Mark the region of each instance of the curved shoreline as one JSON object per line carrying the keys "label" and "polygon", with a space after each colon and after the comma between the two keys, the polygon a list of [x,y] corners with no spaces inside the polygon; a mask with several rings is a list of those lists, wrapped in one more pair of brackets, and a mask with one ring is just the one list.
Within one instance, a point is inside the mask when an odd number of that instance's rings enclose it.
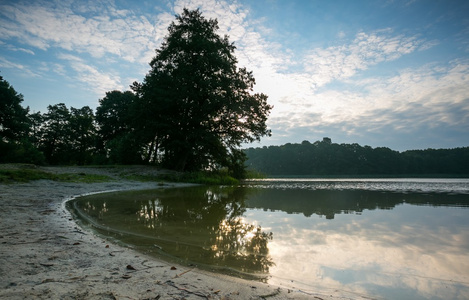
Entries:
{"label": "curved shoreline", "polygon": [[121,191],[128,190],[178,187],[186,184],[166,184],[162,186],[154,182],[139,182],[115,177],[115,169],[93,168],[50,167],[46,171],[64,173],[83,172],[94,174],[104,174],[114,177],[114,181],[98,183],[72,183],[43,180],[33,181],[28,183],[0,184],[0,298],[11,299],[198,299],[323,299],[350,299],[338,295],[339,291],[327,292],[327,296],[319,293],[312,294],[257,282],[240,279],[166,262],[113,243],[88,231],[83,231],[75,222],[70,213],[65,207],[65,202],[79,195],[115,190]]}

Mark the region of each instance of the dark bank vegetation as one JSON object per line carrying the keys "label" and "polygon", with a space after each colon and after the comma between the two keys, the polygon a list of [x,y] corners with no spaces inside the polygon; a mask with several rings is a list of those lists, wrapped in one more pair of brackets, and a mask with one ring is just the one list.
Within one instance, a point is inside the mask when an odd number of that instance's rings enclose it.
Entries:
{"label": "dark bank vegetation", "polygon": [[229,41],[228,36],[221,37],[217,33],[218,21],[204,18],[199,10],[191,11],[185,9],[168,28],[168,34],[150,64],[150,70],[142,81],[132,83],[130,91],[110,91],[101,99],[95,113],[88,105],[81,108],[68,107],[63,103],[49,105],[45,113],[30,113],[29,109],[21,106],[23,98],[7,81],[0,77],[0,163],[21,163],[59,165],[151,164],[182,172],[190,172],[184,176],[196,181],[229,181],[233,178],[244,178],[246,154],[240,149],[241,144],[257,140],[270,133],[266,126],[267,117],[271,109],[266,95],[253,92],[255,80],[251,72],[244,68],[238,68],[234,44]]}
{"label": "dark bank vegetation", "polygon": [[289,144],[259,148],[250,148],[245,150],[248,158],[247,167],[269,175],[286,176],[358,176],[375,177],[379,176],[400,177],[469,177],[469,147],[450,149],[438,149],[412,150],[401,152],[395,151],[385,147],[374,148],[357,144],[342,144],[332,143],[329,138],[312,143],[305,141],[299,144]]}

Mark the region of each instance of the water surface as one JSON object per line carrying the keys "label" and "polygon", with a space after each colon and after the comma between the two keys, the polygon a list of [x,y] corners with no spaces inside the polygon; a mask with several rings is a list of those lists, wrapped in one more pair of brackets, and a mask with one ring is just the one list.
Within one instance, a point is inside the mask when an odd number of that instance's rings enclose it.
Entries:
{"label": "water surface", "polygon": [[276,179],[249,182],[239,187],[204,187],[101,194],[79,198],[72,204],[86,221],[102,232],[147,253],[218,271],[246,277],[254,276],[261,280],[306,292],[339,290],[349,296],[357,295],[377,298],[400,299],[469,299],[469,179]]}

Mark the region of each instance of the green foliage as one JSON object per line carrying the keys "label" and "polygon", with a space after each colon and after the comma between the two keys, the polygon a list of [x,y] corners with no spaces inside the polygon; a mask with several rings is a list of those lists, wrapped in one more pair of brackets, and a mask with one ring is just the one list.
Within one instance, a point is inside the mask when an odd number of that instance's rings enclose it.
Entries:
{"label": "green foliage", "polygon": [[94,152],[96,136],[93,111],[87,106],[78,109],[71,107],[71,115],[69,121],[69,139],[68,143],[72,153],[69,163],[81,165],[88,164],[92,161],[92,156]]}
{"label": "green foliage", "polygon": [[264,173],[260,172],[256,170],[251,169],[247,169],[245,175],[245,179],[262,179],[267,178],[267,175]]}
{"label": "green foliage", "polygon": [[158,182],[163,181],[162,176],[158,175],[150,175],[134,174],[130,174],[126,175],[124,173],[121,177],[127,180],[131,180],[143,182]]}
{"label": "green foliage", "polygon": [[198,184],[215,185],[235,185],[239,183],[239,181],[231,176],[225,171],[199,171],[195,172],[190,172],[174,174],[169,174],[161,175],[160,178],[168,181],[175,182],[194,183]]}
{"label": "green foliage", "polygon": [[17,93],[11,85],[0,76],[0,142],[7,143],[20,140],[27,135],[29,127],[29,121],[27,117],[28,111],[30,109],[26,109],[21,106],[21,102],[23,101],[23,96]]}
{"label": "green foliage", "polygon": [[105,98],[99,100],[99,105],[96,112],[96,122],[99,128],[98,132],[99,138],[98,153],[102,153],[107,159],[107,163],[118,164],[138,164],[142,162],[142,155],[144,143],[140,133],[136,129],[143,120],[135,111],[135,106],[136,96],[130,91],[123,92],[117,91],[106,92]]}
{"label": "green foliage", "polygon": [[43,152],[46,160],[50,164],[73,164],[82,165],[91,163],[93,160],[92,156],[95,152],[96,134],[93,111],[87,106],[78,109],[71,107],[69,110],[63,102],[58,104],[48,106],[48,112],[42,115],[36,114],[31,116],[31,123],[34,124],[33,129],[35,133],[35,141],[39,150]]}
{"label": "green foliage", "polygon": [[243,167],[238,153],[241,143],[259,140],[261,136],[270,134],[265,123],[271,108],[267,103],[267,95],[253,93],[254,79],[251,72],[236,67],[237,61],[234,55],[235,46],[229,41],[227,36],[221,38],[217,33],[218,21],[205,19],[198,10],[192,11],[185,9],[168,28],[169,32],[156,56],[150,63],[151,67],[142,84],[134,83],[133,90],[138,95],[136,111],[141,118],[138,130],[155,149],[151,157],[156,161],[161,162],[164,167],[181,171],[195,171],[211,168],[229,167],[235,176],[242,175],[239,169]]}
{"label": "green foliage", "polygon": [[134,164],[138,164],[142,163],[141,149],[133,134],[131,133],[126,133],[114,138],[107,143],[108,151],[108,162],[114,164],[122,164],[127,165]]}
{"label": "green foliage", "polygon": [[422,176],[426,174],[433,174],[437,176],[469,176],[469,148],[413,150],[400,153],[384,147],[373,148],[356,144],[336,144],[324,141],[312,143],[305,141],[300,144],[288,144],[281,146],[273,146],[261,148],[251,148],[244,150],[248,158],[246,163],[249,169],[259,171],[271,175],[322,176],[330,175],[339,176],[390,176],[399,177],[404,175],[411,176]]}
{"label": "green foliage", "polygon": [[48,112],[43,115],[43,120],[40,132],[40,141],[39,148],[44,154],[47,161],[51,164],[65,164],[68,160],[68,155],[71,154],[68,142],[69,132],[68,134],[69,127],[68,127],[70,116],[70,111],[63,102],[58,104],[48,106]]}
{"label": "green foliage", "polygon": [[25,163],[32,164],[41,165],[45,163],[45,159],[43,154],[26,138],[25,138],[17,142],[12,142],[8,143],[0,142],[0,153],[3,153],[0,156],[0,163]]}
{"label": "green foliage", "polygon": [[23,96],[17,93],[11,85],[0,76],[0,163],[11,162],[36,163],[41,163],[42,159],[39,152],[33,148],[28,138],[28,135],[30,124],[27,116],[29,109],[21,107],[21,103],[23,100]]}

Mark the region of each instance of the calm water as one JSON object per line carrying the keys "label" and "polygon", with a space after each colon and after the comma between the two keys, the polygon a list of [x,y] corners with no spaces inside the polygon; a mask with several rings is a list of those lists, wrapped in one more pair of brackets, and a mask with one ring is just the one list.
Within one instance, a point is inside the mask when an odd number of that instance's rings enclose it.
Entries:
{"label": "calm water", "polygon": [[326,292],[339,290],[344,296],[357,297],[362,296],[393,299],[469,299],[469,179],[382,179],[366,180],[322,179],[275,179],[249,182],[239,187],[203,187],[100,194],[79,198],[68,205],[77,211],[85,223],[92,225],[97,230],[147,253],[243,277],[255,277],[270,283],[307,292]]}

